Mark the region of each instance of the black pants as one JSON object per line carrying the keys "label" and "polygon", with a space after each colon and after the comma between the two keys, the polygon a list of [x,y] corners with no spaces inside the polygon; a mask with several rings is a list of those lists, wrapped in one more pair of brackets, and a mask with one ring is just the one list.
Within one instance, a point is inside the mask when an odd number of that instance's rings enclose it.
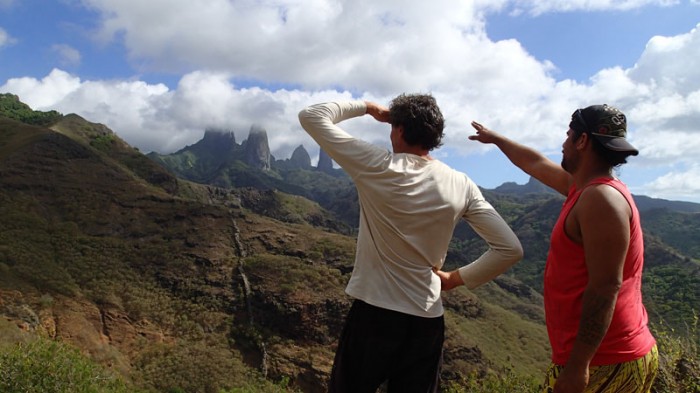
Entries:
{"label": "black pants", "polygon": [[438,391],[439,375],[442,362],[442,348],[444,340],[444,317],[424,318],[372,306],[356,299],[349,312],[338,346],[330,379],[329,393],[374,393],[381,384],[388,380],[388,393],[430,393]]}

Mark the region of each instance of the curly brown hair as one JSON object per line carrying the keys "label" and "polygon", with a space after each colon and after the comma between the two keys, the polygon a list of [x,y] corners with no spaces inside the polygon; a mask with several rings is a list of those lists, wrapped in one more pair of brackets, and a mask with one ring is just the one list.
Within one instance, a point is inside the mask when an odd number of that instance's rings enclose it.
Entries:
{"label": "curly brown hair", "polygon": [[401,94],[392,100],[389,109],[390,122],[392,126],[403,126],[403,138],[409,145],[418,146],[428,150],[432,150],[442,145],[443,132],[444,126],[444,118],[433,96],[428,94]]}

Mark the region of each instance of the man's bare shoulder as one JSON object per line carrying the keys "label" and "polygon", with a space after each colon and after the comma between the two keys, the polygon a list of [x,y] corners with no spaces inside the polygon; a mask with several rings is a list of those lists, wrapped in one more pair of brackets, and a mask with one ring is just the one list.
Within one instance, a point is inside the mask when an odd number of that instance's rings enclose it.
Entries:
{"label": "man's bare shoulder", "polygon": [[615,216],[630,216],[631,212],[629,204],[624,196],[615,188],[606,184],[593,184],[584,189],[576,205],[576,209],[578,214],[589,216],[593,215],[603,220],[607,218],[611,219]]}

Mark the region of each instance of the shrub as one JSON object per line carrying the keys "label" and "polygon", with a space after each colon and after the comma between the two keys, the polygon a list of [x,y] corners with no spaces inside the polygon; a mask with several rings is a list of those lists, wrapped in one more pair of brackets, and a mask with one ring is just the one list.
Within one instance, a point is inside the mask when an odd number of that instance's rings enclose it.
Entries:
{"label": "shrub", "polygon": [[700,355],[698,348],[700,338],[698,334],[698,316],[694,311],[693,319],[688,327],[686,335],[680,335],[672,328],[667,327],[662,324],[655,326],[654,332],[659,350],[660,363],[659,372],[652,389],[652,393],[673,393],[677,392],[692,393],[700,393]]}
{"label": "shrub", "polygon": [[47,339],[40,338],[26,343],[21,343],[7,347],[3,347],[0,351],[0,391],[5,392],[48,393],[122,393],[133,392],[133,389],[127,389],[125,383],[114,375],[95,364],[68,345]]}

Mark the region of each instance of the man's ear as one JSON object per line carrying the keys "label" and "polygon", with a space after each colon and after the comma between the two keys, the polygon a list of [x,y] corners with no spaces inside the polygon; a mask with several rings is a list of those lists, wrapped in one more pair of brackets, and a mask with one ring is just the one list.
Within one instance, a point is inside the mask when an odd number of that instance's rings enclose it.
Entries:
{"label": "man's ear", "polygon": [[587,132],[582,132],[577,139],[575,144],[577,149],[582,149],[586,147],[586,146],[590,141],[590,136]]}

